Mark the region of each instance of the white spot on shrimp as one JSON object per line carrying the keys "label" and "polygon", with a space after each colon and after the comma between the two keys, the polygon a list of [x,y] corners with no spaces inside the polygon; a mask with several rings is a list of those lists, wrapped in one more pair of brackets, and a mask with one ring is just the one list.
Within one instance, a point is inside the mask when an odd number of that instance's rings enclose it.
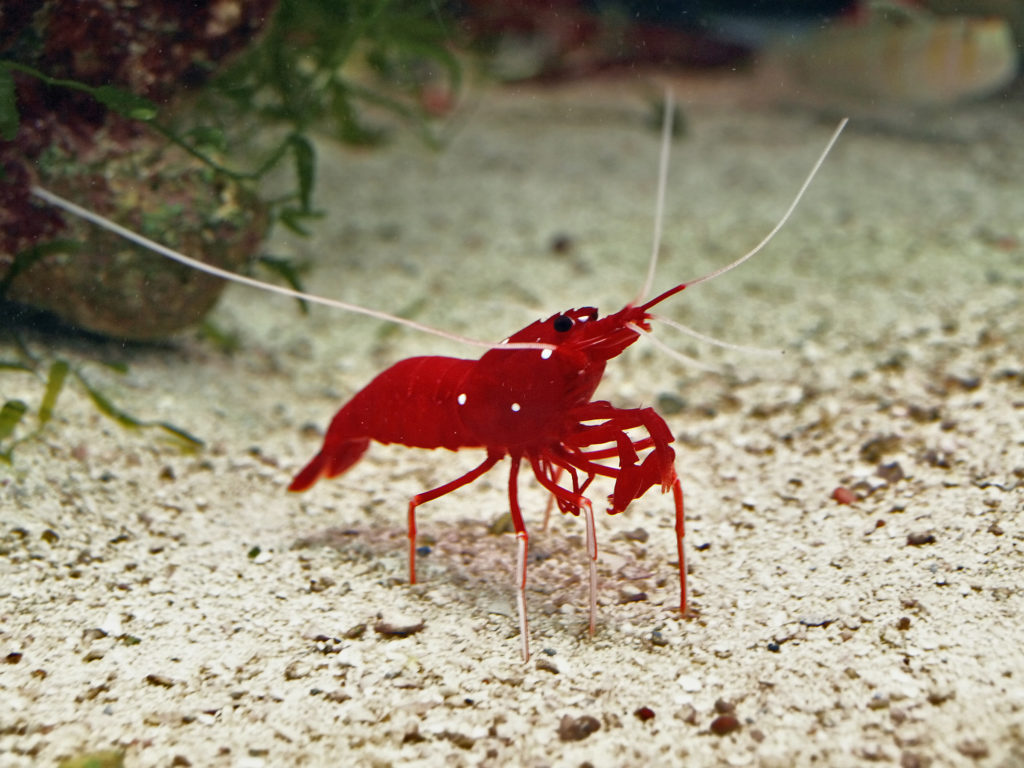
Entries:
{"label": "white spot on shrimp", "polygon": [[518,412],[522,409],[519,403],[512,403],[511,408],[512,412]]}
{"label": "white spot on shrimp", "polygon": [[541,353],[541,358],[545,360],[549,359],[553,355],[553,350],[549,349],[544,349]]}
{"label": "white spot on shrimp", "polygon": [[457,398],[458,405],[464,405],[467,401],[467,395],[464,393],[460,393]]}

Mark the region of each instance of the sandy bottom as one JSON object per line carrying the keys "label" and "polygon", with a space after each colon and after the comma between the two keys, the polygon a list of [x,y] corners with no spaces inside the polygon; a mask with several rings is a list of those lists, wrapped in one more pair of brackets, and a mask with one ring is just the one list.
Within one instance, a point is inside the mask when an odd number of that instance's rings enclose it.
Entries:
{"label": "sandy bottom", "polygon": [[[299,496],[284,492],[338,406],[387,365],[412,354],[479,354],[457,344],[321,308],[303,317],[292,301],[231,287],[214,320],[241,340],[233,355],[187,333],[170,345],[139,348],[27,335],[33,353],[70,358],[114,401],[139,418],[170,421],[206,440],[203,452],[186,454],[153,431],[127,431],[99,414],[82,390],[69,383],[50,427],[19,448],[0,485],[0,765],[34,767],[91,751],[121,748],[130,766],[435,765],[796,765],[1024,765],[1024,193],[1024,116],[1020,103],[981,105],[895,125],[855,119],[791,222],[766,251],[734,273],[686,292],[663,307],[663,313],[727,341],[787,351],[782,358],[710,347],[664,327],[659,338],[715,369],[686,368],[643,340],[610,364],[599,395],[625,407],[655,405],[674,430],[686,497],[693,619],[680,618],[670,497],[650,492],[619,517],[599,516],[599,621],[589,637],[583,522],[561,518],[541,533],[545,495],[523,474],[522,498],[532,536],[528,593],[534,658],[521,663],[512,580],[515,539],[489,531],[507,509],[505,469],[421,509],[420,585],[407,585],[405,506],[410,495],[461,475],[483,456],[376,446],[351,472]],[[362,154],[324,144],[318,200],[327,215],[310,242],[278,237],[269,250],[311,259],[308,288],[477,338],[497,340],[539,317],[582,304],[615,311],[639,292],[649,251],[658,145],[640,83],[481,94],[445,151],[435,154],[407,137],[385,151]],[[830,133],[834,121],[807,110],[752,104],[741,91],[679,81],[688,132],[673,147],[660,289],[727,263],[757,242],[781,215]],[[38,403],[43,384],[22,374],[2,372],[3,396]],[[858,496],[850,506],[832,500],[839,485]],[[96,360],[127,361],[128,374],[115,374]],[[380,631],[423,623],[405,638]],[[598,481],[591,496],[600,504],[610,489]]]}

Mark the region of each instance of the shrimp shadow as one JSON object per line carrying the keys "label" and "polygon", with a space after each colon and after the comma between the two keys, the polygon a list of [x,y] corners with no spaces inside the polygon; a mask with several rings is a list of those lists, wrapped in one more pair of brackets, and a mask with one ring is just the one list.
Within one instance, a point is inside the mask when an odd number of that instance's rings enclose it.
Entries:
{"label": "shrimp shadow", "polygon": [[[499,613],[515,620],[515,537],[510,533],[494,533],[487,523],[465,520],[455,523],[437,522],[421,529],[416,588],[426,590],[441,582],[464,593],[461,603],[475,605],[480,613]],[[531,618],[553,617],[567,612],[563,606],[569,605],[582,628],[587,622],[588,586],[586,545],[582,534],[538,530],[531,534],[528,562],[527,597]],[[408,542],[405,527],[375,526],[367,527],[330,527],[295,541],[291,549],[332,549],[341,562],[359,566],[386,579],[385,574],[392,573],[396,557],[404,563]],[[616,537],[604,547],[610,557],[598,560],[598,603],[603,607],[633,603],[634,611],[663,613],[664,607],[648,601],[648,592],[665,584],[642,560],[644,550]],[[408,586],[408,571],[403,569],[401,577],[390,576],[393,585]],[[598,624],[603,622],[599,611]]]}

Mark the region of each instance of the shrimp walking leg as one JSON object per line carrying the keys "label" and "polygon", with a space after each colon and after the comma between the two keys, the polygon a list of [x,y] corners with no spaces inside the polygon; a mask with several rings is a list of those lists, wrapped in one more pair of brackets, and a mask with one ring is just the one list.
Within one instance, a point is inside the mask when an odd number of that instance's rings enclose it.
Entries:
{"label": "shrimp walking leg", "polygon": [[417,530],[415,516],[416,508],[420,505],[438,498],[472,482],[490,470],[503,456],[499,453],[488,453],[487,458],[477,467],[456,479],[434,489],[417,494],[409,501],[408,516],[409,560],[410,576],[410,584],[416,584],[416,572],[415,567]]}
{"label": "shrimp walking leg", "polygon": [[685,540],[684,496],[680,480],[677,476],[672,486],[675,508],[675,523],[680,581],[680,613],[685,616],[689,616],[688,607],[687,582],[686,580],[687,570],[685,554]]}
{"label": "shrimp walking leg", "polygon": [[518,474],[521,461],[521,457],[514,453],[511,457],[511,464],[508,488],[510,511],[517,541],[517,555],[515,577],[516,584],[517,604],[520,628],[521,655],[524,662],[528,661],[530,656],[528,625],[525,590],[527,573],[527,557],[529,536],[526,530],[518,500]]}

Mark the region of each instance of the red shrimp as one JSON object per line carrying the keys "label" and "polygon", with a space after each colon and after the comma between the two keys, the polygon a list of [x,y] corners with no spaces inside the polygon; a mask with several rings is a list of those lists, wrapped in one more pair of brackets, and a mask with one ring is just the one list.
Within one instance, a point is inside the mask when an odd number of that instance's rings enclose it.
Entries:
{"label": "red shrimp", "polygon": [[[376,377],[337,413],[330,425],[320,451],[293,479],[289,491],[304,491],[322,477],[334,477],[348,470],[365,452],[371,440],[422,448],[483,448],[487,457],[475,468],[448,483],[413,496],[408,507],[410,582],[415,584],[416,508],[476,480],[506,456],[511,458],[508,491],[510,510],[518,544],[516,578],[523,659],[529,658],[525,596],[528,535],[518,500],[517,479],[521,463],[528,463],[539,483],[554,496],[562,512],[585,513],[591,576],[590,630],[594,629],[596,540],[591,503],[582,493],[597,475],[615,478],[608,512],[617,515],[654,485],[673,492],[681,590],[680,611],[686,612],[683,493],[674,465],[673,436],[664,420],[651,408],[623,409],[602,400],[592,400],[608,361],[637,340],[641,332],[650,330],[648,309],[668,295],[639,306],[629,306],[603,319],[593,307],[573,309],[533,323],[510,337],[509,341],[552,345],[543,349],[491,349],[478,360],[443,357],[414,357],[395,364]],[[567,472],[572,486],[558,485],[561,472]],[[626,432],[640,427],[646,434],[636,440]],[[600,463],[607,458],[617,459],[617,466]],[[642,461],[638,452],[650,448]]]}
{"label": "red shrimp", "polygon": [[[441,335],[490,348],[478,359],[427,356],[404,359],[382,372],[337,412],[328,429],[319,453],[293,478],[288,491],[305,491],[320,479],[338,476],[354,466],[372,441],[430,449],[482,448],[487,455],[477,467],[442,485],[414,496],[408,506],[409,582],[416,583],[416,509],[474,481],[507,456],[510,460],[508,497],[517,543],[516,588],[522,660],[530,658],[525,591],[529,537],[518,499],[518,473],[524,461],[563,513],[584,514],[590,577],[589,629],[595,631],[597,548],[592,505],[584,493],[598,475],[615,480],[607,511],[617,515],[654,486],[673,494],[680,588],[680,613],[687,615],[684,502],[681,483],[675,468],[674,438],[666,422],[651,408],[620,408],[605,400],[592,400],[608,362],[651,330],[652,308],[683,290],[735,268],[761,250],[789,218],[846,123],[841,122],[781,220],[755,248],[737,260],[705,276],[672,287],[649,301],[633,303],[602,319],[594,307],[571,309],[535,322],[495,346],[445,334]],[[439,333],[419,324],[384,313],[267,284],[203,264],[138,235],[37,187],[35,195],[175,260],[234,281]],[[665,118],[655,225],[655,242],[644,293],[648,293],[653,278],[661,226],[670,126]],[[559,484],[563,473],[569,477],[566,485]]]}

